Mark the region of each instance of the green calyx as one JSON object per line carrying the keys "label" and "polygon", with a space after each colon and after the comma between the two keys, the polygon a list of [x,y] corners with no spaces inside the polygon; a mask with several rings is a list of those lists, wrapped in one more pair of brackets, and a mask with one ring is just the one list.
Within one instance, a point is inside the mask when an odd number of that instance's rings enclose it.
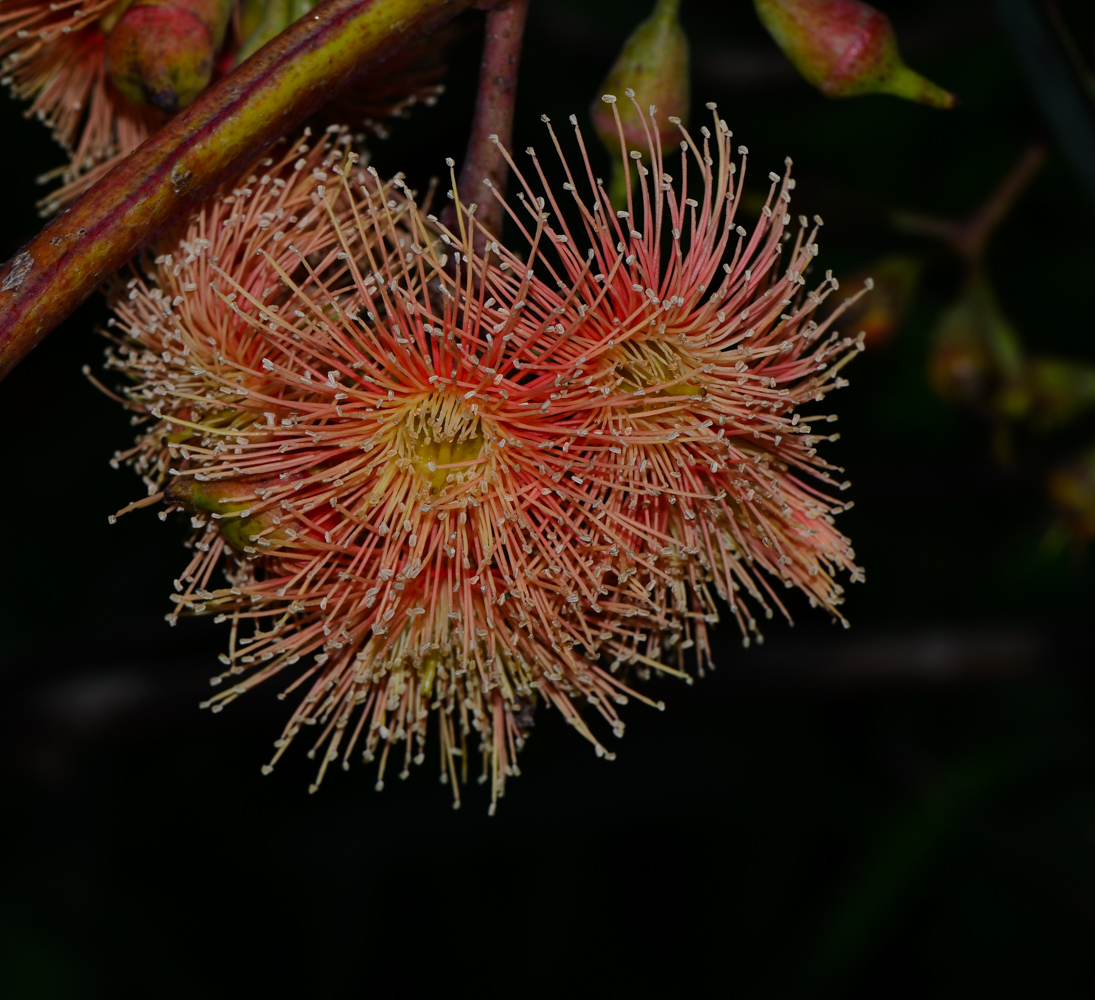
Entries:
{"label": "green calyx", "polygon": [[[657,131],[650,137],[664,148],[680,139],[676,126],[667,120],[672,116],[686,122],[690,100],[689,44],[679,20],[680,0],[659,0],[650,17],[639,25],[625,43],[592,104],[590,111],[597,133],[613,157],[614,171],[612,200],[621,204],[627,197],[622,167],[619,162],[619,137],[612,105],[602,100],[602,95],[614,96],[627,149],[648,153],[650,144],[647,129],[654,129],[649,117],[651,107],[656,108]],[[635,104],[627,95],[628,90],[634,94]]]}
{"label": "green calyx", "polygon": [[231,479],[200,482],[191,478],[183,479],[171,484],[165,492],[165,501],[182,506],[193,514],[204,513],[217,515],[221,536],[235,550],[241,553],[253,551],[259,538],[271,543],[280,543],[288,537],[278,529],[274,510],[264,510],[251,514],[252,508],[261,503],[256,491],[269,482],[263,477],[245,477],[240,479]]}

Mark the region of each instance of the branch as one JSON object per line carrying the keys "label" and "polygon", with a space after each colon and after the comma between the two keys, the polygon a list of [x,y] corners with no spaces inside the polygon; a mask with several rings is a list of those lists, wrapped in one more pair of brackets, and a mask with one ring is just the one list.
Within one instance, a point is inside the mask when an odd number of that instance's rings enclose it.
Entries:
{"label": "branch", "polygon": [[471,5],[474,0],[328,0],[281,34],[160,130],[55,220],[0,270],[0,379],[104,281],[144,247],[157,233],[208,194],[218,183],[298,125],[358,75],[396,53],[404,44],[437,28]]}
{"label": "branch", "polygon": [[[529,0],[512,0],[487,12],[478,92],[472,127],[458,185],[458,193],[462,204],[478,203],[476,218],[485,231],[499,236],[503,221],[503,206],[484,186],[485,179],[502,194],[505,190],[508,168],[498,146],[511,147],[518,71]],[[450,228],[456,228],[456,205],[448,205],[441,219]],[[477,251],[486,238],[483,231],[476,228]]]}
{"label": "branch", "polygon": [[948,243],[954,252],[972,266],[978,267],[983,264],[989,242],[999,225],[1007,216],[1045,161],[1047,149],[1039,143],[1032,143],[1026,150],[983,205],[971,215],[961,220],[946,219],[898,210],[891,215],[891,223],[900,231],[911,234],[936,237]]}
{"label": "branch", "polygon": [[1029,83],[1054,134],[1061,150],[1087,185],[1089,196],[1095,196],[1095,112],[1087,99],[1084,85],[1054,36],[1042,6],[1030,0],[996,0],[997,13],[1014,46]]}

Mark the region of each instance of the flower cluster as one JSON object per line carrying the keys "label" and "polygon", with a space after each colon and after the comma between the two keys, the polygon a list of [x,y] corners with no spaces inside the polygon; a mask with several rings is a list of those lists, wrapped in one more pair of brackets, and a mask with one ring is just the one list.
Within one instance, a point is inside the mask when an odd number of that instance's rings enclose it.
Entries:
{"label": "flower cluster", "polygon": [[547,123],[565,180],[563,204],[533,149],[529,176],[513,165],[521,190],[505,210],[525,245],[519,253],[478,232],[474,206],[459,205],[451,230],[422,212],[400,176],[387,183],[360,165],[343,131],[263,162],[233,189],[212,200],[113,296],[120,336],[109,364],[131,380],[124,397],[144,429],[133,450],[116,455],[145,475],[152,503],[162,498],[192,516],[194,557],[176,583],[175,613],[212,613],[232,627],[213,711],[278,673],[301,699],[278,742],[271,767],[302,729],[315,726],[316,786],[334,760],[378,759],[381,788],[392,752],[402,756],[401,777],[424,758],[428,717],[437,713],[441,776],[457,797],[472,753],[479,751],[495,808],[540,700],[556,707],[603,756],[612,757],[582,708],[588,705],[620,736],[619,706],[632,697],[655,704],[630,684],[652,671],[684,677],[691,661],[711,665],[709,630],[725,601],[747,641],[757,633],[756,612],[785,611],[777,590],[797,588],[839,618],[839,570],[860,577],[848,541],[834,528],[833,469],[816,454],[829,415],[800,414],[845,382],[838,374],[860,345],[811,314],[838,285],[829,275],[808,289],[820,219],[790,230],[791,173],[773,174],[762,214],[750,232],[737,222],[748,153],[714,113],[698,142],[682,128],[678,181],[669,174],[655,140],[648,155],[623,152],[625,172],[638,175],[626,205],[615,210],[590,166],[575,122],[582,167],[575,173]]}

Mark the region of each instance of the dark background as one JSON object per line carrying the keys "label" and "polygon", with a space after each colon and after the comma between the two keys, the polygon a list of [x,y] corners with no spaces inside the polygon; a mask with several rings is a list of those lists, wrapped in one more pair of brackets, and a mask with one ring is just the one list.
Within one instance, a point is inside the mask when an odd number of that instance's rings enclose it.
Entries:
{"label": "dark background", "polygon": [[[551,712],[543,712],[497,817],[487,818],[487,792],[472,786],[459,813],[427,767],[375,794],[371,770],[332,773],[315,797],[306,793],[315,766],[295,747],[271,778],[259,775],[286,711],[271,689],[254,693],[218,717],[197,711],[225,636],[206,620],[166,626],[170,582],[182,564],[182,528],[141,510],[108,527],[106,515],[144,492],[134,476],[106,464],[133,436],[126,417],[79,374],[101,358],[102,303],[89,302],[0,386],[0,823],[0,994],[15,997],[218,997],[269,990],[306,996],[443,989],[522,994],[613,989],[694,991],[705,980],[722,994],[746,997],[1082,997],[1095,989],[1095,709],[1091,551],[1051,545],[1043,478],[1053,463],[1095,439],[1092,421],[1052,437],[1019,436],[1011,468],[995,462],[986,425],[934,396],[925,374],[930,331],[961,283],[962,268],[936,244],[898,234],[887,219],[897,207],[957,217],[980,204],[1033,138],[1048,137],[1051,157],[995,238],[988,263],[1004,306],[1032,350],[1092,359],[1095,197],[1059,152],[991,4],[888,0],[909,63],[962,97],[949,114],[882,97],[828,102],[798,79],[760,28],[748,2],[683,1],[693,49],[695,107],[714,99],[762,177],[791,154],[799,181],[794,208],[825,215],[821,266],[853,273],[895,249],[922,255],[926,277],[900,334],[851,366],[851,386],[835,397],[843,439],[826,453],[849,469],[856,507],[842,518],[869,580],[848,593],[849,633],[794,601],[795,629],[772,621],[763,648],[742,650],[733,626],[721,627],[719,670],[694,686],[652,681],[664,715],[633,704],[615,763],[603,762]],[[544,142],[538,114],[584,113],[623,38],[648,7],[620,0],[532,0],[515,147]],[[478,42],[473,32],[453,53],[448,94],[374,145],[380,173],[403,169],[420,185],[461,152],[474,91]],[[44,131],[4,101],[0,253],[5,259],[37,229],[32,178],[60,161]],[[1087,2],[1059,4],[1090,61],[1095,20]]]}

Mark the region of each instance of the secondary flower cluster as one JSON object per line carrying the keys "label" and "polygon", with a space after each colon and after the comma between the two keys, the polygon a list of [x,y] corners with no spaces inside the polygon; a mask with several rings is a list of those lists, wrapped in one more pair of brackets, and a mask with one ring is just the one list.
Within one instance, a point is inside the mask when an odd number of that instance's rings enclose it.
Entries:
{"label": "secondary flower cluster", "polygon": [[103,175],[117,156],[128,154],[167,118],[154,107],[137,107],[112,88],[106,78],[104,51],[109,16],[116,0],[52,3],[41,0],[5,0],[0,11],[0,57],[4,74],[0,82],[10,87],[14,97],[31,102],[27,114],[39,118],[70,157],[69,165],[42,179],[62,178],[64,186],[42,208],[52,212]]}
{"label": "secondary flower cluster", "polygon": [[[601,755],[610,756],[584,707],[622,736],[619,706],[638,694],[630,679],[654,671],[686,677],[690,661],[711,665],[710,628],[726,605],[749,643],[757,612],[785,611],[777,591],[796,588],[839,618],[841,569],[859,578],[848,541],[834,528],[833,469],[816,454],[831,415],[810,412],[843,382],[838,373],[860,345],[811,315],[838,284],[828,276],[808,288],[820,220],[790,229],[791,173],[772,174],[764,211],[750,231],[738,224],[747,155],[714,112],[698,141],[682,129],[678,181],[667,172],[655,140],[648,155],[622,154],[635,191],[616,209],[590,168],[579,129],[580,169],[572,170],[549,123],[559,165],[546,168],[531,148],[529,178],[512,164],[521,189],[506,211],[524,246],[515,252],[477,229],[474,206],[459,206],[451,231],[421,211],[400,176],[387,183],[359,165],[344,131],[265,160],[233,190],[212,200],[113,297],[120,336],[110,365],[131,380],[124,400],[145,424],[135,448],[116,456],[144,474],[151,496],[190,513],[194,556],[176,583],[175,613],[214,614],[232,627],[213,711],[277,674],[300,699],[268,768],[307,726],[320,761],[317,786],[331,762],[379,759],[379,789],[394,752],[403,778],[424,756],[428,716],[436,711],[441,775],[456,795],[477,749],[495,801],[503,792],[539,700],[557,707]],[[546,169],[563,171],[562,195],[546,181]]]}
{"label": "secondary flower cluster", "polygon": [[[309,0],[288,4],[265,0],[85,0],[0,0],[0,82],[9,87],[14,97],[31,102],[26,113],[42,120],[69,156],[71,162],[41,178],[42,182],[60,179],[63,184],[39,204],[44,214],[52,214],[79,196],[159,128],[177,108],[184,107],[207,86],[314,6]],[[442,53],[455,34],[450,29],[406,47],[376,73],[366,75],[336,99],[331,111],[382,135],[385,127],[376,119],[402,116],[415,102],[432,103],[443,88],[439,83],[445,68]]]}

